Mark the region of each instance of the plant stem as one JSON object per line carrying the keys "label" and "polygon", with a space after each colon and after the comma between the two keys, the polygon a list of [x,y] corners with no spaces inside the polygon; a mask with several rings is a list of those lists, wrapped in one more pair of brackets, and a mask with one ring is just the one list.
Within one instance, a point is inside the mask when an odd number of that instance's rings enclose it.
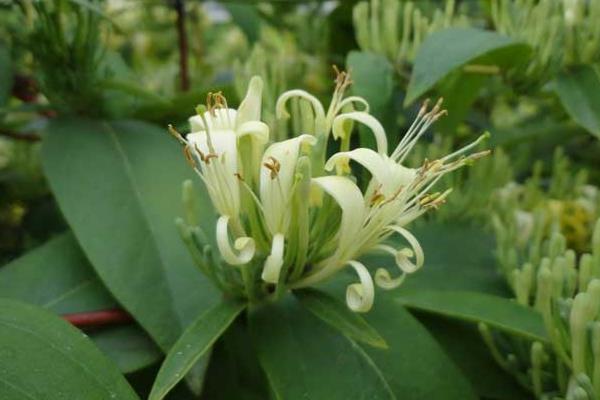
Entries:
{"label": "plant stem", "polygon": [[126,312],[120,309],[112,309],[108,310],[104,310],[89,312],[66,314],[62,315],[63,318],[72,324],[77,327],[95,327],[129,322],[133,320],[131,316]]}
{"label": "plant stem", "polygon": [[176,24],[177,26],[179,57],[180,81],[180,86],[182,91],[188,91],[190,87],[189,69],[188,60],[189,50],[187,33],[185,23],[186,15],[185,4],[185,0],[174,0],[174,7],[177,14]]}

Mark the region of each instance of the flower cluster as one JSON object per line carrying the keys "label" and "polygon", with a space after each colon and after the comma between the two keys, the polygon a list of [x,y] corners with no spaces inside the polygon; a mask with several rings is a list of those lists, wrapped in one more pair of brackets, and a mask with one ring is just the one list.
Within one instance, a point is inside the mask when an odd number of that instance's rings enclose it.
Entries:
{"label": "flower cluster", "polygon": [[[219,93],[208,95],[206,105],[198,107],[198,114],[190,118],[191,133],[184,137],[171,127],[171,131],[183,145],[186,157],[202,180],[219,217],[216,226],[216,257],[207,237],[193,221],[179,222],[183,235],[203,270],[225,291],[238,294],[254,301],[281,294],[285,289],[296,289],[316,284],[348,266],[354,269],[360,281],[347,287],[346,301],[351,310],[365,313],[373,305],[375,285],[389,290],[400,285],[407,274],[413,273],[423,265],[424,254],[416,238],[406,229],[406,225],[427,211],[442,204],[450,191],[432,192],[434,186],[444,174],[468,164],[486,154],[471,152],[486,135],[458,151],[433,161],[426,160],[419,168],[406,168],[403,163],[413,146],[434,122],[445,113],[439,100],[430,110],[426,101],[415,120],[394,151],[389,152],[386,134],[380,122],[368,113],[368,103],[357,96],[344,97],[344,92],[351,82],[347,73],[338,72],[334,94],[327,111],[316,97],[302,90],[292,90],[281,94],[276,105],[277,119],[299,118],[303,132],[294,137],[269,144],[269,137],[277,137],[261,119],[262,80],[257,77],[251,79],[247,93],[237,110],[228,108],[225,98]],[[388,253],[395,259],[399,272],[395,278],[386,268],[376,269],[374,278],[358,257],[370,252]],[[351,135],[356,124],[363,124],[374,136],[377,149],[359,148],[351,149]],[[339,142],[339,151],[327,158],[330,136]],[[389,240],[394,234],[403,238],[408,245],[392,246]],[[290,102],[296,105],[301,101],[300,114],[290,115],[287,108]],[[362,191],[356,177],[369,175]],[[353,174],[361,165],[369,174]]]}

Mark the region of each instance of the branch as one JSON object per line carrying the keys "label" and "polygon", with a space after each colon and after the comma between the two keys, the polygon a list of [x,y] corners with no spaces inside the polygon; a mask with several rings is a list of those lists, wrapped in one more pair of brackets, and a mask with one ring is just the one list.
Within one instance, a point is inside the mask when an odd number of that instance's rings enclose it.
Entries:
{"label": "branch", "polygon": [[94,327],[117,324],[120,324],[132,321],[132,317],[127,313],[120,309],[113,309],[109,310],[104,310],[89,312],[66,314],[62,315],[63,318],[75,326],[80,328],[85,327]]}
{"label": "branch", "polygon": [[34,133],[21,133],[3,129],[0,129],[0,136],[3,136],[8,137],[15,140],[27,141],[32,142],[36,142],[41,140],[40,136]]}
{"label": "branch", "polygon": [[174,0],[174,7],[177,14],[177,19],[176,19],[178,39],[179,55],[180,82],[181,90],[184,91],[188,91],[190,87],[189,69],[188,60],[189,50],[187,33],[185,23],[186,18],[185,1],[183,0]]}

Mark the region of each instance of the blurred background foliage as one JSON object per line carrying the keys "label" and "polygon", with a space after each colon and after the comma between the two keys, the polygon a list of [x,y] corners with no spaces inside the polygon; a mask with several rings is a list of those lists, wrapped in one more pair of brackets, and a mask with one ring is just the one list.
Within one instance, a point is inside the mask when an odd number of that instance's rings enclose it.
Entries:
{"label": "blurred background foliage", "polygon": [[[0,259],[5,263],[50,240],[69,228],[57,204],[65,198],[51,190],[46,178],[56,179],[55,172],[41,168],[40,149],[51,134],[86,135],[60,126],[60,121],[74,116],[117,126],[116,120],[131,119],[165,127],[170,123],[187,132],[187,118],[210,91],[222,90],[231,105],[237,105],[251,76],[258,74],[265,80],[263,119],[284,138],[288,133],[275,118],[275,101],[282,90],[304,88],[323,100],[331,94],[334,64],[351,72],[353,94],[362,96],[370,103],[370,112],[382,121],[392,144],[399,141],[425,98],[443,96],[450,115],[435,125],[408,161],[411,165],[443,155],[489,130],[493,155],[471,168],[445,178],[444,185],[455,189],[447,204],[419,225],[420,230],[432,223],[464,226],[497,238],[495,247],[488,245],[488,254],[496,253],[495,265],[507,287],[504,295],[543,314],[547,329],[559,326],[560,335],[547,342],[516,339],[481,323],[479,328],[491,353],[521,386],[538,397],[553,396],[572,399],[600,397],[600,374],[589,365],[600,365],[596,346],[580,362],[581,345],[571,337],[577,332],[571,316],[584,300],[574,301],[594,277],[600,278],[598,234],[600,167],[600,1],[588,0],[441,0],[411,1],[394,0],[292,1],[92,0],[0,0]],[[551,294],[561,312],[547,307],[537,294],[548,282],[547,271],[554,271],[554,285],[566,285]],[[90,179],[110,180],[111,171],[78,165],[89,170]],[[225,353],[237,345],[234,331],[214,352]],[[406,305],[423,310],[422,299],[406,296]],[[207,373],[216,380],[225,379],[213,365]],[[81,147],[65,151],[65,156],[76,158]],[[354,135],[365,145],[371,145],[369,135]],[[145,380],[139,374],[129,377],[134,385]],[[599,315],[588,318],[597,328]],[[436,324],[423,318],[428,327]]]}

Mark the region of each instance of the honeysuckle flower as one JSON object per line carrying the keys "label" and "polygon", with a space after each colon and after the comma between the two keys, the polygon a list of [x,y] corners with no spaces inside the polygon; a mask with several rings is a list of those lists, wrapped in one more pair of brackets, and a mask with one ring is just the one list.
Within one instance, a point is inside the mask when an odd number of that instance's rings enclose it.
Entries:
{"label": "honeysuckle flower", "polygon": [[[472,162],[487,152],[469,153],[485,136],[456,152],[437,160],[427,161],[420,168],[408,168],[402,164],[408,153],[433,122],[444,114],[440,101],[430,110],[425,102],[414,122],[397,147],[389,154],[385,130],[376,118],[369,114],[367,101],[359,97],[344,97],[345,90],[351,82],[347,73],[338,72],[334,94],[327,110],[314,96],[300,89],[282,93],[275,106],[278,119],[300,118],[302,130],[287,139],[268,144],[269,138],[283,136],[279,134],[270,135],[269,128],[260,121],[260,95],[262,87],[260,78],[253,78],[246,96],[238,110],[230,109],[221,94],[209,95],[206,107],[199,107],[197,116],[190,118],[191,132],[185,138],[171,130],[183,145],[186,156],[204,183],[219,217],[215,229],[218,257],[214,256],[199,227],[180,225],[185,239],[204,271],[223,289],[255,301],[280,295],[283,290],[310,286],[330,277],[343,268],[350,267],[356,272],[359,281],[348,286],[346,295],[347,307],[357,312],[367,312],[373,305],[376,286],[388,290],[398,287],[408,275],[417,271],[424,263],[423,250],[406,225],[427,211],[442,204],[450,191],[430,192],[444,174]],[[361,255],[377,252],[392,256],[399,270],[395,278],[386,268],[378,268],[372,276],[368,267],[360,261]],[[365,125],[375,135],[376,149],[350,148],[353,128],[358,124]],[[351,161],[363,167],[370,173],[370,180],[363,191],[352,176]],[[291,99],[302,104],[302,113],[289,114],[285,106]],[[334,140],[339,142],[339,151],[326,159],[326,147]],[[395,235],[405,240],[408,246],[396,246],[388,240]]]}

